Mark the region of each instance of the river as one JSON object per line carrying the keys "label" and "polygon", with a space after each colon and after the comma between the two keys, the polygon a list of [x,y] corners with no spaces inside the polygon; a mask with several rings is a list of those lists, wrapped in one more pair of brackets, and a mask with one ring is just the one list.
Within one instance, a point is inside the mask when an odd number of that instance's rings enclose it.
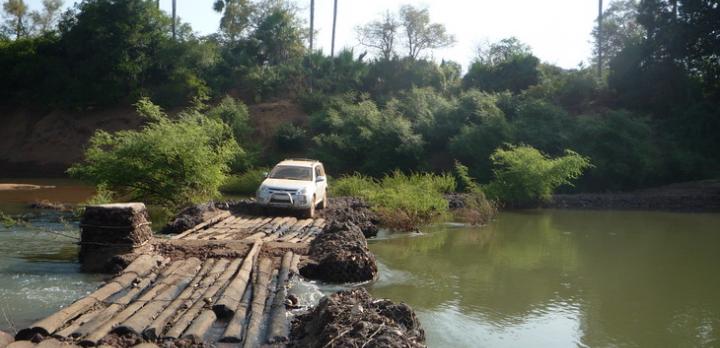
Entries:
{"label": "river", "polygon": [[[415,309],[425,330],[430,347],[711,347],[720,345],[720,214],[693,214],[642,212],[540,210],[502,213],[487,227],[471,227],[454,224],[444,224],[425,228],[421,234],[383,232],[369,244],[380,264],[380,278],[368,287],[374,295],[408,303]],[[77,236],[77,223],[69,222],[53,211],[30,216],[29,226],[0,227],[0,312],[0,330],[12,330],[11,325],[24,326],[89,292],[101,282],[103,277],[79,273],[74,240],[46,232],[53,230]],[[88,188],[69,181],[22,181],[37,184],[55,184],[57,188],[17,193],[0,192],[0,210],[22,212],[27,202],[44,198],[63,201],[82,201],[92,192]]]}
{"label": "river", "polygon": [[423,235],[384,235],[370,245],[381,264],[380,279],[370,287],[374,295],[408,303],[417,311],[430,347],[718,347],[720,343],[720,214],[688,214],[653,212],[581,211],[540,210],[536,211],[503,213],[490,225],[480,228],[444,225],[426,229]]}

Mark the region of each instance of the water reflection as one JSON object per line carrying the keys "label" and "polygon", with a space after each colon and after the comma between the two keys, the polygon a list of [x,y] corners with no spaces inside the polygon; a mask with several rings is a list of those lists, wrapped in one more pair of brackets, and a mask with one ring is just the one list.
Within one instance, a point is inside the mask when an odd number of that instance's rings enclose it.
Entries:
{"label": "water reflection", "polygon": [[393,238],[371,243],[371,247],[381,262],[381,279],[371,287],[375,295],[409,303],[418,310],[432,346],[442,347],[513,346],[712,346],[720,343],[720,274],[715,270],[720,263],[720,215],[628,212],[531,211],[502,214],[498,220],[484,228],[437,226],[429,229],[421,236]]}

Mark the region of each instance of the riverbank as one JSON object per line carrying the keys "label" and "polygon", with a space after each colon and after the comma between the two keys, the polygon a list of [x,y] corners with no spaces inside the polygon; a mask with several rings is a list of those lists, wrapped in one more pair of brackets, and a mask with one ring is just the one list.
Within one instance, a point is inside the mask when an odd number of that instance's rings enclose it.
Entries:
{"label": "riverbank", "polygon": [[674,184],[653,188],[622,193],[595,193],[561,194],[554,195],[551,201],[541,204],[540,208],[565,209],[623,210],[649,210],[687,212],[713,212],[720,211],[720,180],[705,180],[701,181]]}

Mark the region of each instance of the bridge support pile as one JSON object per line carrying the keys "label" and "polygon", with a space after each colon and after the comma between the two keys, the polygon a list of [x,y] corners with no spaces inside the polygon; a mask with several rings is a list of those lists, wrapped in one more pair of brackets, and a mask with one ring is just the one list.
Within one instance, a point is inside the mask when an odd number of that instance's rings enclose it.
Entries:
{"label": "bridge support pile", "polygon": [[121,204],[110,204],[90,206],[86,207],[81,222],[81,239],[80,260],[85,271],[92,272],[116,272],[126,266],[128,262],[120,262],[119,267],[115,267],[110,261],[117,256],[129,255],[133,253],[139,248],[147,244],[153,236],[146,207],[143,203],[125,203]]}

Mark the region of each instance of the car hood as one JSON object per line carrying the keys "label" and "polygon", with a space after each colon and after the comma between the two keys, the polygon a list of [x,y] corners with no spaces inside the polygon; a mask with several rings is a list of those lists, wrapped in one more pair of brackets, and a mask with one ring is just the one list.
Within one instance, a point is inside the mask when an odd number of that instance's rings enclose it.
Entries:
{"label": "car hood", "polygon": [[315,184],[311,181],[290,180],[284,179],[277,179],[269,178],[262,181],[262,186],[270,188],[280,189],[287,190],[298,190],[304,188],[313,188]]}

